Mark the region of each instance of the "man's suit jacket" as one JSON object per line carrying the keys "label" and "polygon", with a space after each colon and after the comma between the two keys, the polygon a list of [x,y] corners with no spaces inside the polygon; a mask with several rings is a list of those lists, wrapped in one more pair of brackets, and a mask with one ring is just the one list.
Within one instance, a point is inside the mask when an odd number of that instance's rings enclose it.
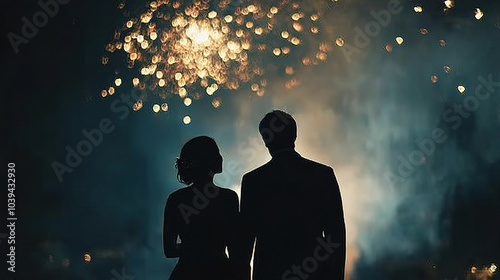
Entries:
{"label": "man's suit jacket", "polygon": [[244,175],[242,180],[241,201],[242,240],[243,278],[249,279],[249,265],[255,239],[255,250],[253,268],[253,280],[297,280],[301,279],[316,280],[343,280],[345,261],[345,228],[340,190],[332,168],[304,158],[294,151],[290,150],[278,153],[266,164]]}

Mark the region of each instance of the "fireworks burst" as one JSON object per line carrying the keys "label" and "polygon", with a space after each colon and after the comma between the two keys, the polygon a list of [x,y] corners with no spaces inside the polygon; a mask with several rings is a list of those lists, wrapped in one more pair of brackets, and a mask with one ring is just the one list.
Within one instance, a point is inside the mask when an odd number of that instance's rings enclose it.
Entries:
{"label": "fireworks burst", "polygon": [[[130,81],[132,86],[141,90],[143,94],[133,107],[135,111],[142,109],[144,101],[152,103],[153,112],[167,111],[168,106],[165,100],[175,95],[183,99],[184,106],[190,106],[193,100],[197,100],[207,95],[212,96],[220,89],[235,90],[245,85],[258,96],[264,95],[267,82],[264,76],[269,65],[282,70],[290,78],[285,85],[289,89],[299,84],[293,77],[297,65],[313,65],[327,60],[327,53],[333,50],[333,42],[323,42],[318,39],[311,38],[320,33],[320,15],[318,5],[304,9],[300,3],[290,3],[286,0],[278,3],[265,4],[240,1],[236,4],[226,0],[213,1],[203,0],[196,0],[185,2],[166,0],[148,2],[146,9],[136,17],[130,16],[130,11],[123,12],[126,18],[122,27],[115,32],[113,39],[106,47],[106,51],[110,53],[118,52],[117,60],[126,61],[127,66],[134,74],[130,77],[116,77],[114,84],[117,87]],[[112,86],[101,92],[101,96],[106,97],[115,93],[116,88]],[[221,97],[212,97],[212,107],[217,108],[222,104]],[[111,53],[102,57],[102,65],[110,64]],[[125,4],[120,4],[118,8],[124,10]],[[314,45],[313,52],[309,54],[311,44]],[[307,38],[307,47],[301,47]]]}

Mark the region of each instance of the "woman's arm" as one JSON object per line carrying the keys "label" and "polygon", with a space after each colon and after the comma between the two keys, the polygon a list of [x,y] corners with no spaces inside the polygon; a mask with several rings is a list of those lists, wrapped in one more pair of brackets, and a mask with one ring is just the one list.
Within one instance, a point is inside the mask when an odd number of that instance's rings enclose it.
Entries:
{"label": "woman's arm", "polygon": [[167,258],[173,258],[180,257],[181,253],[181,249],[180,244],[177,244],[177,239],[179,231],[178,228],[178,222],[175,216],[175,203],[172,198],[172,195],[170,195],[167,200],[167,201],[164,213],[163,243],[164,249],[164,253]]}
{"label": "woman's arm", "polygon": [[231,193],[228,203],[228,211],[229,227],[227,233],[228,234],[227,238],[226,243],[228,250],[230,259],[235,259],[238,250],[237,246],[239,245],[240,232],[239,219],[239,199],[237,195],[233,190]]}
{"label": "woman's arm", "polygon": [[242,179],[241,190],[241,195],[239,219],[240,235],[239,244],[240,249],[237,257],[241,263],[241,273],[239,279],[246,280],[251,280],[251,261],[253,253],[255,238],[255,234],[252,223],[252,216],[254,214],[251,208],[254,202],[250,190],[253,182],[248,180],[248,175],[244,175]]}

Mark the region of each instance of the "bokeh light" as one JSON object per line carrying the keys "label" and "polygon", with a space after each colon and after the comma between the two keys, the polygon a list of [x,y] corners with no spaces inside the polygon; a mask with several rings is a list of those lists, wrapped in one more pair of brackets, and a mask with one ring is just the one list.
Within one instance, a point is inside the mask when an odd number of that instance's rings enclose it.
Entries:
{"label": "bokeh light", "polygon": [[[184,106],[190,106],[193,101],[204,96],[194,96],[201,92],[210,95],[231,90],[235,90],[258,83],[257,96],[263,96],[267,87],[260,82],[268,70],[267,66],[278,67],[288,75],[294,75],[296,67],[315,65],[326,61],[333,45],[344,46],[344,39],[340,37],[322,42],[318,36],[321,32],[321,15],[318,11],[318,5],[328,9],[331,1],[324,1],[313,6],[285,1],[272,4],[257,2],[238,1],[233,3],[226,0],[211,2],[193,0],[184,2],[158,1],[148,2],[145,10],[126,10],[123,2],[118,7],[126,12],[123,26],[115,31],[112,41],[106,45],[105,49],[108,53],[101,58],[102,65],[109,65],[111,60],[118,60],[123,66],[137,72],[135,77],[120,76],[116,78],[114,83],[117,87],[130,81],[129,85],[141,91],[141,95],[134,106],[134,111],[140,110],[144,103],[161,103],[165,100],[176,95],[183,100]],[[101,97],[106,97],[114,93],[109,91]],[[303,47],[306,39],[308,47]]]}
{"label": "bokeh light", "polygon": [[89,253],[85,253],[84,256],[84,261],[87,263],[91,262],[91,255]]}

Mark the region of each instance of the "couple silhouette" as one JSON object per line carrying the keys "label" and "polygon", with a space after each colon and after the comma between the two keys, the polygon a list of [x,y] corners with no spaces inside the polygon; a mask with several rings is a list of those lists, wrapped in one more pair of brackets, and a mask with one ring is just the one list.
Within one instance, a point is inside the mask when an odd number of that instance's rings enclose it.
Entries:
{"label": "couple silhouette", "polygon": [[[184,145],[176,162],[178,180],[187,186],[170,194],[167,200],[164,216],[164,253],[167,258],[179,258],[178,262],[170,276],[170,280],[320,280],[344,280],[344,272],[346,245],[345,228],[340,190],[332,168],[304,158],[294,150],[297,133],[296,121],[290,115],[282,111],[275,110],[267,114],[259,123],[259,131],[272,158],[269,162],[243,176],[241,188],[241,208],[236,192],[216,186],[213,182],[214,175],[222,172],[222,157],[215,141],[211,138],[202,136],[191,139]],[[250,269],[253,255],[253,275]]]}

